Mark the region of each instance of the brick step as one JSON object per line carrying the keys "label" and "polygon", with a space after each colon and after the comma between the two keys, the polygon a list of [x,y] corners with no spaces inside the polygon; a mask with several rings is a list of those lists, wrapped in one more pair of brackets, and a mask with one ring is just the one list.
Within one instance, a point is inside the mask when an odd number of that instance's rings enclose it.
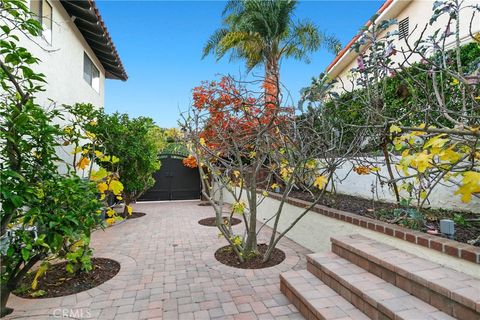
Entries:
{"label": "brick step", "polygon": [[367,271],[398,287],[450,315],[462,319],[480,319],[480,279],[471,276],[395,248],[360,235],[349,235],[351,236],[332,237],[332,252],[346,259]]}
{"label": "brick step", "polygon": [[454,318],[392,284],[385,281],[362,268],[335,254],[331,253],[312,254],[307,256],[307,270],[314,274],[323,282],[372,319],[418,320],[431,319],[456,319]]}
{"label": "brick step", "polygon": [[306,319],[311,320],[315,319],[324,320],[334,319],[351,320],[367,320],[369,318],[346,300],[308,271],[307,270],[295,271],[291,270],[280,274],[280,286],[281,290],[287,297],[297,308]]}

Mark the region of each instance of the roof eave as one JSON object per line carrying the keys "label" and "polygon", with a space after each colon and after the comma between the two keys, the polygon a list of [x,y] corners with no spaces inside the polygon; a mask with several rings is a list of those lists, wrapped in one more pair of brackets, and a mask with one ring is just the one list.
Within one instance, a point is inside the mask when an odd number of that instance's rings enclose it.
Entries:
{"label": "roof eave", "polygon": [[117,51],[99,12],[95,4],[94,0],[59,0],[74,22],[77,27],[105,70],[105,77],[109,79],[118,79],[126,82],[128,77]]}

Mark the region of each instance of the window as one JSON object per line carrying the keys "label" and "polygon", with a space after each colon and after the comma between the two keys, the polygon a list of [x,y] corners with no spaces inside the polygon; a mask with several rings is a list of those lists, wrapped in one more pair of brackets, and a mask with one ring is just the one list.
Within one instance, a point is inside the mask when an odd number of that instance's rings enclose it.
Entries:
{"label": "window", "polygon": [[92,61],[85,52],[84,54],[84,61],[83,76],[85,80],[95,91],[99,92],[100,87],[100,75],[98,70]]}
{"label": "window", "polygon": [[403,39],[408,37],[409,33],[409,18],[407,17],[399,22],[399,39]]}
{"label": "window", "polygon": [[52,6],[45,0],[31,0],[30,5],[30,10],[36,15],[37,19],[41,24],[43,29],[42,34],[43,37],[50,45],[52,41]]}

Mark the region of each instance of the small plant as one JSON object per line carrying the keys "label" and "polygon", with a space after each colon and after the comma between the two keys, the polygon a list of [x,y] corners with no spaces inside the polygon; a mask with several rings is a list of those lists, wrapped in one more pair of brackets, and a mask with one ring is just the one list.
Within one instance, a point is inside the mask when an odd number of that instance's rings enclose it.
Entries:
{"label": "small plant", "polygon": [[453,213],[453,220],[456,225],[464,227],[468,227],[470,224],[465,218],[463,214],[459,214],[455,213],[454,215]]}
{"label": "small plant", "polygon": [[425,220],[423,215],[420,211],[411,206],[412,197],[408,199],[401,199],[400,203],[401,207],[393,210],[393,219],[392,223],[397,223],[409,228],[417,230],[422,229],[425,225]]}

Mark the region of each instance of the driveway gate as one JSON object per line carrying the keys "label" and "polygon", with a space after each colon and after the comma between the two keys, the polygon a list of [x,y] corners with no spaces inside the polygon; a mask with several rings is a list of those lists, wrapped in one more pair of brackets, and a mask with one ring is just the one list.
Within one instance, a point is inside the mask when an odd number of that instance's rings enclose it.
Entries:
{"label": "driveway gate", "polygon": [[201,191],[201,183],[198,168],[190,168],[183,165],[183,160],[185,156],[178,154],[161,154],[159,158],[161,162],[161,168],[153,176],[155,180],[155,185],[144,193],[139,200],[140,201],[180,200],[200,199]]}

